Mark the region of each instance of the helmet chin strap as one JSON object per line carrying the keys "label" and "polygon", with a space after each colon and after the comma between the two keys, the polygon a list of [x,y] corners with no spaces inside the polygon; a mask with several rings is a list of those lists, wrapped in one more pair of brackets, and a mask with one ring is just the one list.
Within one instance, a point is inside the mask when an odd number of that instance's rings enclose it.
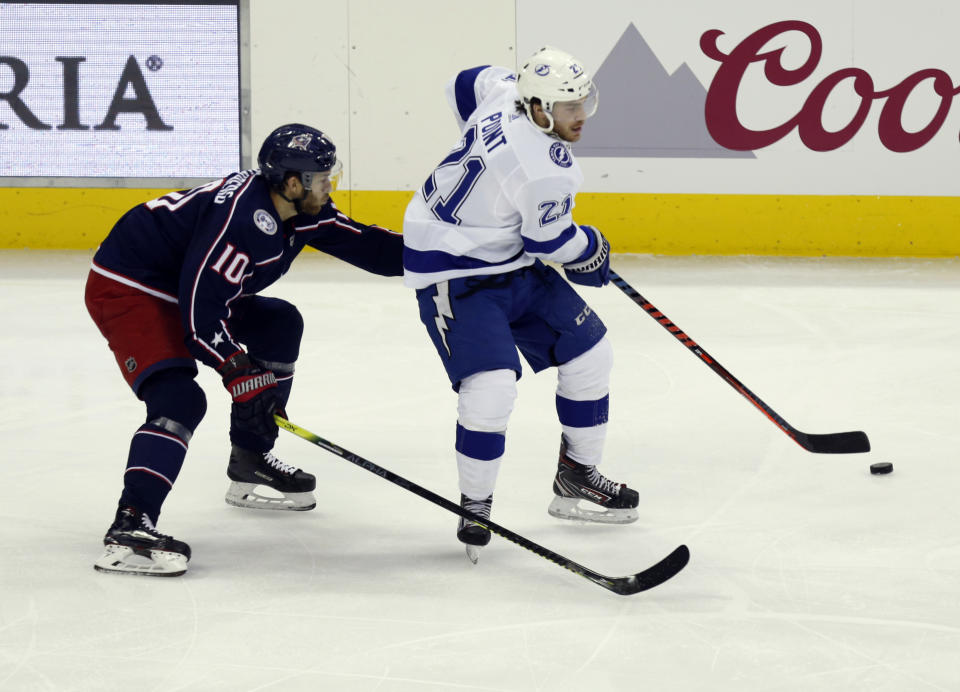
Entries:
{"label": "helmet chin strap", "polygon": [[552,114],[547,110],[541,107],[541,111],[547,119],[548,125],[544,127],[538,124],[533,116],[532,105],[528,103],[524,103],[524,107],[530,121],[536,128],[549,135],[553,136],[557,136],[553,131],[555,123]]}
{"label": "helmet chin strap", "polygon": [[302,202],[307,199],[311,191],[311,190],[304,187],[304,192],[301,198],[295,199],[290,199],[280,190],[277,191],[282,198],[289,203],[293,204],[298,214],[303,214]]}

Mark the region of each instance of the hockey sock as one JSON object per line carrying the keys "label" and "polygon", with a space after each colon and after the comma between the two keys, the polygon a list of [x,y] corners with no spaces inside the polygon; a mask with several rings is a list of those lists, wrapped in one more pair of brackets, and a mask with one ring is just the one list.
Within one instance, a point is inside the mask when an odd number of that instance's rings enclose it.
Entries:
{"label": "hockey sock", "polygon": [[604,336],[593,348],[558,367],[558,383],[556,399],[556,410],[569,457],[582,464],[595,465],[601,461],[609,411],[609,378],[613,360],[611,347],[608,339]]}
{"label": "hockey sock", "polygon": [[473,499],[485,499],[493,492],[500,465],[505,449],[505,435],[501,433],[481,432],[469,430],[458,423],[456,431],[456,455],[458,466],[460,491],[465,495]]}
{"label": "hockey sock", "polygon": [[458,418],[455,446],[461,493],[472,499],[485,500],[493,491],[505,447],[505,433],[516,396],[516,372],[506,369],[481,372],[463,379],[459,384]]}
{"label": "hockey sock", "polygon": [[147,514],[156,525],[162,505],[178,476],[192,435],[206,411],[206,400],[202,389],[193,379],[193,373],[183,369],[160,371],[146,381],[139,392],[147,407],[147,420],[136,432],[131,441],[124,479],[124,487],[119,504],[135,506]]}
{"label": "hockey sock", "polygon": [[608,395],[601,399],[588,401],[578,401],[567,399],[558,395],[556,401],[558,417],[561,424],[563,437],[567,445],[570,457],[580,463],[594,465],[600,462],[603,446],[605,441],[609,403]]}
{"label": "hockey sock", "polygon": [[280,409],[285,409],[290,397],[294,377],[295,363],[287,363],[272,361],[267,361],[255,358],[256,363],[265,369],[272,371],[275,375],[277,387],[276,393],[279,406]]}

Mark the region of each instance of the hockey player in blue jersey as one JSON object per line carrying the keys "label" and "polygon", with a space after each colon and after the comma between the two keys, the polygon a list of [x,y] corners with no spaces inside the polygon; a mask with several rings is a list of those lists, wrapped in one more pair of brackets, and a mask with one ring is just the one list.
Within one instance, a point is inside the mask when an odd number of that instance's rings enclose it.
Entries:
{"label": "hockey player in blue jersey", "polygon": [[[264,141],[258,156],[259,170],[245,170],[191,190],[173,192],[133,208],[118,221],[95,254],[86,287],[86,308],[106,339],[129,386],[146,407],[146,420],[132,437],[118,509],[104,540],[105,552],[94,564],[99,571],[175,577],[186,572],[190,546],[155,530],[162,504],[179,475],[192,435],[206,412],[206,398],[196,380],[198,361],[215,369],[232,398],[227,503],[243,507],[284,510],[308,510],[314,508],[315,477],[283,462],[271,453],[278,431],[273,415],[284,411],[290,392],[304,323],[296,307],[284,300],[256,295],[280,278],[307,244],[373,273],[391,277],[402,274],[402,236],[384,228],[361,224],[340,213],[329,197],[341,172],[334,145],[320,130],[294,123],[276,129]],[[283,496],[257,494],[258,485],[272,488]]]}
{"label": "hockey player in blue jersey", "polygon": [[[570,148],[597,107],[597,91],[586,69],[571,54],[546,46],[526,61],[518,75],[505,68],[485,66],[462,71],[447,84],[447,96],[463,138],[431,174],[407,207],[404,220],[404,283],[416,290],[421,316],[459,398],[455,447],[462,506],[485,519],[490,516],[496,479],[505,447],[505,435],[521,370],[518,349],[534,371],[557,367],[556,410],[562,430],[559,457],[549,512],[554,517],[624,524],[637,519],[638,492],[599,474],[608,416],[608,386],[613,354],[602,321],[559,274],[542,260],[559,263],[572,283],[598,287],[609,283],[609,244],[598,229],[573,222],[574,198],[584,178]],[[490,539],[489,529],[460,518],[457,535],[473,562]]]}

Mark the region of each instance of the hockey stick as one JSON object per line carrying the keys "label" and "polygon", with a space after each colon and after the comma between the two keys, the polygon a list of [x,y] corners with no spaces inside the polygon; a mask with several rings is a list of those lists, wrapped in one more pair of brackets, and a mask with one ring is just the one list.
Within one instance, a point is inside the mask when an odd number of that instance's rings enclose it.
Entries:
{"label": "hockey stick", "polygon": [[342,448],[279,416],[274,416],[278,426],[300,437],[425,499],[451,512],[485,527],[492,532],[597,584],[619,595],[631,595],[656,587],[679,573],[686,565],[689,559],[689,551],[685,545],[681,545],[661,561],[641,572],[626,577],[608,577],[587,568],[489,520],[483,519],[454,503],[362,457]]}
{"label": "hockey stick", "polygon": [[615,272],[611,270],[609,279],[623,292],[673,335],[695,355],[742,395],[785,433],[807,451],[818,453],[831,453],[836,454],[870,452],[870,444],[867,435],[861,431],[857,431],[822,434],[810,434],[799,431],[791,425],[744,385],[637,291]]}

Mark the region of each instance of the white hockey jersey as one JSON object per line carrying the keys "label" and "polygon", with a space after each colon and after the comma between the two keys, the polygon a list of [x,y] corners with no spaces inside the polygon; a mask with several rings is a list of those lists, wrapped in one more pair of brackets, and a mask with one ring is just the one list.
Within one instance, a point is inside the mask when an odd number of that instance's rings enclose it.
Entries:
{"label": "white hockey jersey", "polygon": [[504,68],[485,66],[462,71],[446,85],[447,96],[463,135],[457,147],[438,165],[407,207],[403,224],[405,285],[419,289],[444,280],[471,275],[502,273],[532,264],[537,257],[563,264],[579,258],[590,244],[588,234],[573,222],[572,212],[583,175],[567,144],[537,129],[523,113],[518,113],[514,103],[519,99],[514,73]]}

